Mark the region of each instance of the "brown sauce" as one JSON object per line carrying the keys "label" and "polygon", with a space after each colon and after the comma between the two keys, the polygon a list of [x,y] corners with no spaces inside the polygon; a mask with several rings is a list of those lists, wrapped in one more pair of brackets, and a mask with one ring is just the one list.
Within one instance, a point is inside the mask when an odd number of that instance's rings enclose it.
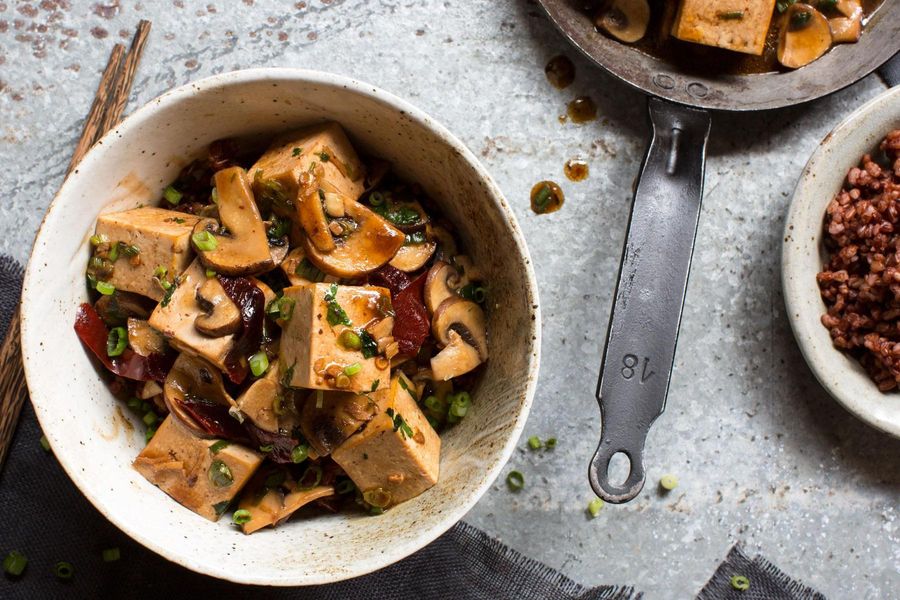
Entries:
{"label": "brown sauce", "polygon": [[589,173],[589,165],[585,160],[578,158],[571,158],[564,165],[564,172],[567,178],[572,181],[582,181],[588,177]]}
{"label": "brown sauce", "polygon": [[[676,3],[669,0],[650,0],[651,16],[645,37],[632,45],[642,52],[663,60],[686,74],[709,75],[723,74],[738,75],[773,72],[786,72],[791,70],[784,67],[777,60],[777,49],[781,15],[776,9],[769,28],[763,54],[759,56],[678,40],[670,34],[675,16]],[[863,16],[863,35],[865,35],[865,24],[867,20],[883,2],[883,0],[862,0]],[[600,14],[596,6],[591,8],[591,14]],[[825,9],[826,16],[832,15],[829,10]],[[598,35],[606,35],[599,28]]]}
{"label": "brown sauce", "polygon": [[569,119],[575,123],[585,123],[596,119],[597,113],[597,107],[593,100],[588,96],[580,96],[571,101],[567,106],[567,114]]}
{"label": "brown sauce", "polygon": [[574,82],[575,74],[575,66],[569,58],[563,55],[559,55],[552,58],[545,66],[545,74],[549,82],[558,89],[564,89]]}
{"label": "brown sauce", "polygon": [[537,214],[544,214],[554,212],[560,209],[564,201],[564,195],[562,190],[556,182],[548,181],[541,181],[533,186],[530,196],[531,206],[532,210]]}

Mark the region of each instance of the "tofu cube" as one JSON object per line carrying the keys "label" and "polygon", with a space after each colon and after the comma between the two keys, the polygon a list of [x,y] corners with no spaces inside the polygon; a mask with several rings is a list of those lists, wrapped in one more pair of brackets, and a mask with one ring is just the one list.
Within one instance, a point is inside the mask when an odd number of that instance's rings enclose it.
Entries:
{"label": "tofu cube", "polygon": [[97,220],[96,234],[106,236],[112,245],[120,242],[137,247],[140,251],[133,261],[120,253],[112,274],[108,281],[118,289],[143,295],[159,301],[165,292],[153,278],[155,270],[160,266],[165,268],[171,277],[175,277],[186,269],[194,257],[190,242],[192,229],[199,219],[195,216],[153,207],[143,207],[125,211],[101,215]]}
{"label": "tofu cube", "polygon": [[390,505],[401,503],[422,493],[438,481],[440,456],[440,438],[428,422],[411,393],[415,386],[399,371],[391,381],[390,396],[387,408],[368,423],[362,431],[352,436],[332,453],[332,457],[363,492],[379,489],[390,494]]}
{"label": "tofu cube", "polygon": [[[673,36],[684,41],[713,46],[744,53],[759,55],[763,53],[768,32],[776,0],[723,0],[714,2],[709,0],[681,0],[672,31]],[[736,15],[740,14],[742,18],[729,18],[722,15]]]}
{"label": "tofu cube", "polygon": [[197,330],[195,326],[195,319],[204,313],[196,299],[196,290],[206,279],[205,269],[198,258],[181,274],[180,279],[166,306],[161,303],[155,308],[149,319],[149,324],[164,335],[172,346],[181,350],[203,358],[225,371],[225,358],[233,346],[235,335],[231,334],[219,337],[210,337]]}
{"label": "tofu cube", "polygon": [[[283,296],[295,302],[292,316],[282,327],[280,367],[288,386],[327,390],[339,389],[356,392],[369,392],[376,379],[383,386],[390,378],[390,361],[380,354],[366,359],[361,351],[346,348],[337,341],[341,332],[350,327],[357,330],[382,317],[383,296],[390,298],[390,292],[384,288],[372,286],[341,286],[336,284],[316,283],[293,286],[284,289]],[[332,309],[340,308],[346,315],[352,325],[329,324],[329,303]],[[356,365],[356,372],[348,375],[349,382],[343,388],[339,384],[345,368]],[[331,303],[327,299],[333,289],[337,291]]]}
{"label": "tofu cube", "polygon": [[274,180],[281,184],[289,199],[293,200],[297,195],[300,175],[308,170],[313,161],[322,166],[324,174],[321,184],[325,191],[337,192],[354,200],[358,199],[364,190],[364,167],[340,125],[333,121],[285,134],[275,139],[268,149],[248,171],[250,179]]}
{"label": "tofu cube", "polygon": [[134,461],[133,467],[149,481],[187,508],[212,521],[216,521],[258,468],[263,460],[263,455],[238,444],[231,443],[214,453],[209,449],[218,440],[202,439],[195,436],[169,416],[162,423],[149,443]]}

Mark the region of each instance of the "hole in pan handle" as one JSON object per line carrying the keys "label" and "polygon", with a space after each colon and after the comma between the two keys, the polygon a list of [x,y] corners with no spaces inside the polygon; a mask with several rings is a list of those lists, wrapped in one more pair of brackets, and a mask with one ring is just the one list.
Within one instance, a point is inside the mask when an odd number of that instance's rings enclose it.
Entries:
{"label": "hole in pan handle", "polygon": [[[612,310],[597,391],[602,423],[600,443],[589,467],[589,479],[596,494],[610,503],[627,502],[638,495],[644,484],[643,449],[650,427],[664,409],[673,361],[702,199],[706,145],[710,128],[710,113],[651,97],[648,103],[652,135],[636,187]],[[630,474],[622,485],[614,485],[609,478],[609,462],[617,452],[625,453],[631,463]]]}

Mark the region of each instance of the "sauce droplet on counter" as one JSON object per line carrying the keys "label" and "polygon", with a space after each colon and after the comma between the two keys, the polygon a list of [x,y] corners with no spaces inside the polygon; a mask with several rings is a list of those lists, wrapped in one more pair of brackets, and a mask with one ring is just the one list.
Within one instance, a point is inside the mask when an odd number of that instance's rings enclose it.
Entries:
{"label": "sauce droplet on counter", "polygon": [[532,210],[538,214],[545,214],[559,210],[564,202],[564,195],[562,190],[556,182],[548,181],[541,181],[533,186],[530,197]]}
{"label": "sauce droplet on counter", "polygon": [[593,100],[588,96],[581,96],[571,101],[567,107],[567,113],[572,122],[577,123],[583,123],[591,121],[595,119],[597,115],[597,108]]}
{"label": "sauce droplet on counter", "polygon": [[564,163],[564,172],[567,178],[572,181],[581,181],[587,178],[589,174],[589,165],[585,160],[578,158],[573,158]]}
{"label": "sauce droplet on counter", "polygon": [[574,81],[575,75],[575,69],[574,65],[570,59],[563,55],[559,55],[552,58],[545,66],[545,74],[549,82],[558,89],[562,89],[567,87]]}

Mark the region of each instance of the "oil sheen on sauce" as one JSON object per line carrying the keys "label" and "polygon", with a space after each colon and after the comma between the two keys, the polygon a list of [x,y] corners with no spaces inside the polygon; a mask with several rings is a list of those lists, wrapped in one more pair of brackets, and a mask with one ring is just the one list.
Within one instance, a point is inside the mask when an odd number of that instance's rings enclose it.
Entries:
{"label": "oil sheen on sauce", "polygon": [[552,181],[541,181],[533,186],[530,196],[532,210],[538,214],[544,214],[557,211],[562,205],[564,201],[564,195],[559,185]]}
{"label": "oil sheen on sauce", "polygon": [[549,82],[558,89],[563,89],[567,87],[574,81],[575,75],[575,69],[574,65],[570,59],[563,55],[559,55],[552,58],[545,66],[545,74]]}
{"label": "oil sheen on sauce", "polygon": [[564,165],[564,173],[569,180],[577,182],[578,181],[582,181],[588,177],[589,173],[589,166],[586,160],[578,158],[571,158]]}
{"label": "oil sheen on sauce", "polygon": [[580,96],[571,101],[567,107],[567,113],[570,120],[575,123],[585,123],[596,119],[597,113],[597,108],[593,100],[588,96]]}

